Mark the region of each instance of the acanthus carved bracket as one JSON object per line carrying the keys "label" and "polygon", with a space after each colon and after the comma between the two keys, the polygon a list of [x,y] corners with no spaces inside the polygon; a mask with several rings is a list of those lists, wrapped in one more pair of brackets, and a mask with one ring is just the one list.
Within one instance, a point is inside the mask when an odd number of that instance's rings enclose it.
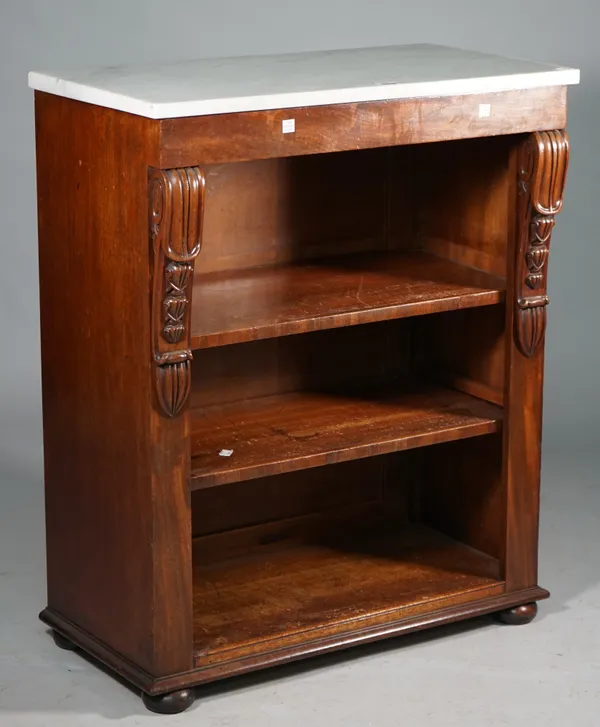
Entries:
{"label": "acanthus carved bracket", "polygon": [[555,221],[555,215],[561,211],[569,157],[569,144],[566,132],[561,130],[532,133],[523,144],[519,154],[518,244],[517,248],[515,333],[518,346],[523,355],[530,357],[534,355],[544,337],[546,325],[547,287],[547,270],[551,236]]}
{"label": "acanthus carved bracket", "polygon": [[176,416],[186,403],[190,388],[190,364],[192,357],[189,340],[194,261],[201,249],[205,178],[200,168],[187,168],[151,171],[149,180],[151,237],[153,242],[153,261],[152,336],[157,401],[162,412],[170,417]]}

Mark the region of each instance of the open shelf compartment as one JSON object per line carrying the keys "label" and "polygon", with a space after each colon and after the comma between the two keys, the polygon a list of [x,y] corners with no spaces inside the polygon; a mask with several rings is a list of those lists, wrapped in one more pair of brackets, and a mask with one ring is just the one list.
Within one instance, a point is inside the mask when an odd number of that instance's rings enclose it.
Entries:
{"label": "open shelf compartment", "polygon": [[231,272],[222,272],[196,276],[193,294],[192,347],[196,349],[299,333],[446,311],[496,304],[504,300],[505,284],[502,279],[430,254],[419,252],[390,253],[372,252]]}
{"label": "open shelf compartment", "polygon": [[195,263],[191,316],[191,349],[200,349],[354,325],[497,304],[504,300],[506,285],[506,223],[509,218],[509,192],[503,175],[511,144],[502,138],[408,147],[386,148],[207,166],[202,248]]}
{"label": "open shelf compartment", "polygon": [[197,665],[269,649],[269,641],[283,638],[285,645],[291,645],[310,629],[320,639],[406,618],[434,605],[440,608],[502,592],[497,561],[426,526],[410,525],[399,527],[381,522],[358,532],[351,530],[303,542],[266,544],[248,555],[203,565],[203,542],[196,543],[194,576],[195,652]]}
{"label": "open shelf compartment", "polygon": [[[417,450],[363,460],[360,467],[345,463],[253,481],[254,499],[245,512],[246,521],[231,521],[232,529],[221,530],[228,516],[222,509],[225,487],[196,491],[193,502],[197,510],[197,527],[205,531],[193,539],[194,645],[196,667],[216,670],[256,659],[266,663],[283,651],[311,642],[318,651],[323,644],[344,645],[371,633],[397,629],[404,621],[503,593],[500,528],[478,530],[497,510],[500,440],[498,435],[433,447],[425,458]],[[450,505],[444,514],[437,506],[441,470],[468,452],[473,454],[477,467],[449,477],[448,486],[455,489],[458,502],[468,495],[479,504],[471,513],[460,513]],[[274,509],[288,513],[314,510],[294,517],[273,518]],[[440,458],[433,468],[429,464],[438,449]],[[233,485],[228,497],[235,499],[239,485]],[[320,491],[311,486],[316,478]]]}
{"label": "open shelf compartment", "polygon": [[[190,420],[191,466],[191,489],[208,488],[252,479],[495,433],[502,428],[503,348],[503,306],[490,306],[411,319],[390,321],[196,351],[193,366]],[[466,340],[457,356],[454,341]],[[471,335],[472,330],[481,331],[476,338]]]}

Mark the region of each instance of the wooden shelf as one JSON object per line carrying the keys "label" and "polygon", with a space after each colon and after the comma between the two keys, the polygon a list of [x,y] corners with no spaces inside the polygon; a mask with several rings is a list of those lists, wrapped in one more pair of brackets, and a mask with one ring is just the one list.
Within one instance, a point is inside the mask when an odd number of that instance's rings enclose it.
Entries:
{"label": "wooden shelf", "polygon": [[[196,349],[345,326],[499,303],[504,297],[504,281],[490,275],[426,253],[379,253],[359,254],[302,263],[196,276],[193,289],[191,346]],[[197,267],[201,268],[201,255]]]}
{"label": "wooden shelf", "polygon": [[[486,434],[498,431],[502,420],[501,408],[457,391],[427,384],[413,383],[402,387],[361,393],[302,392],[254,399],[229,405],[192,411],[192,471],[191,488],[197,489],[286,472]],[[221,450],[234,450],[230,457],[220,456]]]}
{"label": "wooden shelf", "polygon": [[[370,517],[368,513],[358,513],[353,520],[339,518],[336,524],[324,517],[301,537],[284,522],[248,529],[249,533],[226,533],[195,540],[193,547],[194,579],[194,643],[196,666],[219,670],[234,660],[269,659],[268,654],[302,643],[334,639],[338,643],[347,643],[352,635],[424,613],[502,593],[498,561],[425,526]],[[228,543],[236,548],[232,558]]]}

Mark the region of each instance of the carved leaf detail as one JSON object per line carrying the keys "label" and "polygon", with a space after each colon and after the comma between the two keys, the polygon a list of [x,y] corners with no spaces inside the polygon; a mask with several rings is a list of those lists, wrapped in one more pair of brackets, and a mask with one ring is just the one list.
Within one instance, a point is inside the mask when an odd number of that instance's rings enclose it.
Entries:
{"label": "carved leaf detail", "polygon": [[167,258],[176,262],[192,261],[200,251],[202,231],[202,214],[205,179],[200,169],[196,167],[155,171],[151,178],[150,204],[151,208],[151,230]]}
{"label": "carved leaf detail", "polygon": [[152,235],[154,258],[153,305],[153,342],[156,373],[155,377],[157,398],[161,411],[169,417],[174,417],[181,411],[189,394],[190,380],[189,322],[193,275],[193,263],[200,250],[203,215],[203,204],[205,184],[204,173],[197,167],[151,171],[149,183],[150,230]]}
{"label": "carved leaf detail", "polygon": [[542,217],[541,215],[537,215],[532,222],[532,244],[549,242],[555,222],[554,216]]}
{"label": "carved leaf detail", "polygon": [[179,297],[170,297],[166,298],[163,305],[164,305],[166,317],[166,321],[169,323],[175,322],[180,323],[182,322],[186,312],[188,302],[185,296]]}
{"label": "carved leaf detail", "polygon": [[565,131],[547,131],[531,134],[521,147],[519,158],[519,231],[516,289],[516,303],[517,309],[515,317],[516,339],[520,350],[527,357],[533,356],[544,338],[546,322],[547,288],[547,267],[552,232],[555,224],[555,216],[562,208],[562,200],[569,159],[569,145]]}
{"label": "carved leaf detail", "polygon": [[181,411],[187,400],[190,388],[190,360],[186,361],[163,365],[156,366],[157,390],[157,397],[162,410],[168,417],[174,417]]}
{"label": "carved leaf detail", "polygon": [[186,330],[184,324],[166,324],[163,329],[162,334],[165,339],[170,343],[174,344],[180,341],[184,338]]}
{"label": "carved leaf detail", "polygon": [[521,351],[528,357],[533,356],[544,337],[546,325],[546,306],[539,306],[519,310],[518,314],[519,322]]}
{"label": "carved leaf detail", "polygon": [[191,264],[180,264],[172,262],[165,267],[165,291],[166,295],[184,295],[193,272],[193,268]]}
{"label": "carved leaf detail", "polygon": [[528,287],[532,290],[537,290],[543,287],[544,277],[543,273],[533,273],[528,275],[525,281]]}
{"label": "carved leaf detail", "polygon": [[532,272],[538,272],[542,270],[546,261],[549,252],[547,248],[543,247],[531,247],[527,253],[526,257],[528,269]]}
{"label": "carved leaf detail", "polygon": [[164,324],[162,332],[162,337],[170,343],[177,343],[185,337],[186,331],[185,320],[189,301],[187,295],[187,291],[192,279],[193,271],[192,265],[188,263],[179,263],[171,262],[165,269],[165,297],[163,302],[164,314]]}
{"label": "carved leaf detail", "polygon": [[526,254],[526,262],[529,272],[525,280],[526,284],[530,289],[535,290],[542,288],[545,281],[545,275],[543,270],[549,254],[548,248],[541,246],[531,246]]}

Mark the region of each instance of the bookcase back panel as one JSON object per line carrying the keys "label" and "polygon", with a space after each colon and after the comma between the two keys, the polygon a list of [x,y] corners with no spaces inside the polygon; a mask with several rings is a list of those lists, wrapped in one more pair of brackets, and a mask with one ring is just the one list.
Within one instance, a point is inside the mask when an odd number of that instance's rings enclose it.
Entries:
{"label": "bookcase back panel", "polygon": [[273,538],[311,532],[320,517],[335,517],[338,522],[354,521],[361,512],[367,513],[377,505],[397,522],[399,535],[405,523],[427,525],[502,562],[504,558],[505,508],[505,493],[502,481],[502,439],[500,435],[490,435],[382,456],[341,463],[194,491],[192,495],[192,536],[201,537],[238,530],[240,542],[250,540],[263,543]]}
{"label": "bookcase back panel", "polygon": [[451,443],[438,445],[430,450],[420,450],[422,463],[418,491],[413,500],[418,502],[418,521],[428,525],[502,562],[504,558],[506,523],[506,493],[502,480],[502,434],[495,434]]}
{"label": "bookcase back panel", "polygon": [[283,337],[195,351],[192,372],[191,407],[211,406],[295,391],[314,391],[388,384],[409,374],[411,366],[410,360],[412,320],[407,319]]}
{"label": "bookcase back panel", "polygon": [[319,154],[207,166],[203,245],[195,267],[196,276],[218,271],[236,270],[367,251],[422,248],[462,264],[505,277],[509,219],[514,207],[514,183],[509,155],[521,137],[506,137],[462,140],[448,143]]}
{"label": "bookcase back panel", "polygon": [[[266,265],[289,263],[295,260],[319,258],[347,253],[386,249],[388,245],[388,217],[391,193],[389,175],[391,149],[377,149],[207,166],[206,171],[206,190],[203,246],[195,267],[196,276],[217,271],[242,269]],[[409,179],[407,175],[395,183],[395,204],[405,210],[404,221],[409,218],[409,199],[401,184],[408,185]],[[410,246],[405,224],[402,239],[395,239],[394,246]]]}
{"label": "bookcase back panel", "polygon": [[[192,492],[192,533],[195,537],[282,521],[290,520],[290,527],[301,528],[299,519],[326,513],[343,516],[344,511],[353,516],[363,507],[382,501],[388,457],[376,457],[283,474]],[[408,501],[408,480],[401,489],[399,485],[395,503],[396,510],[404,509],[398,503]]]}
{"label": "bookcase back panel", "polygon": [[505,332],[505,306],[497,305],[421,317],[415,324],[413,340],[413,356],[416,361],[415,366],[431,379],[499,405],[504,403],[506,341]]}
{"label": "bookcase back panel", "polygon": [[459,263],[502,277],[506,276],[507,255],[511,216],[514,212],[514,176],[510,161],[511,151],[520,140],[519,136],[463,140],[441,145],[429,143],[416,149],[414,171],[417,237],[420,245],[431,252]]}

